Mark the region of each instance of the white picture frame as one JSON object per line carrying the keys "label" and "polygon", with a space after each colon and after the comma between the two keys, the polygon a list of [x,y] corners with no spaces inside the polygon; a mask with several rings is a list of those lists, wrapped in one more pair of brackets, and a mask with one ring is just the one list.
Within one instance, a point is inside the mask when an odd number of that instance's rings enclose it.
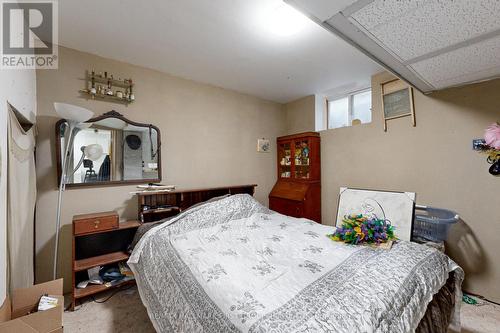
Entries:
{"label": "white picture frame", "polygon": [[369,217],[374,216],[380,219],[384,219],[390,222],[395,228],[394,232],[397,238],[407,241],[411,241],[415,208],[416,194],[413,192],[403,192],[387,191],[341,187],[340,189],[337,213],[336,226],[338,227],[342,225],[342,220],[344,216],[352,214],[362,214]]}
{"label": "white picture frame", "polygon": [[268,139],[264,139],[258,139],[257,144],[257,151],[260,152],[269,153],[270,151],[270,140]]}

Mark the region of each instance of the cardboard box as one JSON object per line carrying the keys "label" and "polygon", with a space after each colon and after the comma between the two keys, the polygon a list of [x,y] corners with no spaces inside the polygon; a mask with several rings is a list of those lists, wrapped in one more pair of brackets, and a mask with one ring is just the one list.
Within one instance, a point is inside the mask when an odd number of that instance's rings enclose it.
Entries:
{"label": "cardboard box", "polygon": [[[7,297],[0,311],[4,313],[0,317],[0,333],[58,333],[63,332],[62,318],[64,309],[63,284],[63,279],[60,279],[35,285],[29,288],[15,290],[12,295]],[[37,309],[40,298],[46,294],[58,297],[58,305],[54,308],[48,310],[37,312]],[[2,318],[6,319],[10,318],[10,320],[2,322]]]}

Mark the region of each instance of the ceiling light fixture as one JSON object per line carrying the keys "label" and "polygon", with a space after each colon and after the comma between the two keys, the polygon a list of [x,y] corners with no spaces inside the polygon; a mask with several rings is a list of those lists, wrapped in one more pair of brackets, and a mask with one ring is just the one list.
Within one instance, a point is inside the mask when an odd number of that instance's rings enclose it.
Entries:
{"label": "ceiling light fixture", "polygon": [[292,36],[298,33],[304,29],[306,25],[310,23],[306,17],[301,13],[292,7],[284,3],[282,3],[275,7],[269,12],[265,23],[270,32],[276,35],[283,37],[287,37]]}

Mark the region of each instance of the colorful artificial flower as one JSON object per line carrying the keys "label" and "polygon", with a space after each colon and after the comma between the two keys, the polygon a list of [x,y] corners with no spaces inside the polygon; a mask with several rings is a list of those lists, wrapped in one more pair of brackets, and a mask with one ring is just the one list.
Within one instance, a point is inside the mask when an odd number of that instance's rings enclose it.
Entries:
{"label": "colorful artificial flower", "polygon": [[369,218],[366,217],[361,214],[357,214],[353,215],[348,215],[344,217],[342,226],[336,229],[335,233],[326,236],[335,241],[342,241],[349,244],[360,244],[364,243],[371,244],[377,244],[384,243],[390,240],[395,240],[396,238],[394,234],[394,228],[388,221],[379,219],[375,217]]}
{"label": "colorful artificial flower", "polygon": [[495,149],[500,150],[500,124],[498,123],[492,123],[485,131],[485,136],[484,134],[485,143],[489,146]]}

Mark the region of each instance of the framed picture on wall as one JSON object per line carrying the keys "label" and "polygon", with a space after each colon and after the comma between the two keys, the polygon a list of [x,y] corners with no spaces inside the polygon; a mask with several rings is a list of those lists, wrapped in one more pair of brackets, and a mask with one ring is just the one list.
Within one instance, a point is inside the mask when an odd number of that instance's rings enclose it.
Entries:
{"label": "framed picture on wall", "polygon": [[258,139],[257,144],[257,151],[260,152],[266,152],[266,153],[270,152],[270,141],[271,140],[262,138],[263,139]]}
{"label": "framed picture on wall", "polygon": [[396,237],[402,240],[411,241],[415,206],[416,194],[412,192],[400,192],[351,188],[341,187],[340,189],[338,207],[337,213],[336,226],[341,226],[343,217],[352,214],[362,214],[368,217],[375,217],[388,221],[394,226]]}
{"label": "framed picture on wall", "polygon": [[384,131],[387,131],[387,121],[390,120],[408,116],[411,117],[413,126],[416,126],[415,113],[414,109],[413,88],[408,85],[399,79],[397,79],[382,83],[382,103],[384,115]]}

